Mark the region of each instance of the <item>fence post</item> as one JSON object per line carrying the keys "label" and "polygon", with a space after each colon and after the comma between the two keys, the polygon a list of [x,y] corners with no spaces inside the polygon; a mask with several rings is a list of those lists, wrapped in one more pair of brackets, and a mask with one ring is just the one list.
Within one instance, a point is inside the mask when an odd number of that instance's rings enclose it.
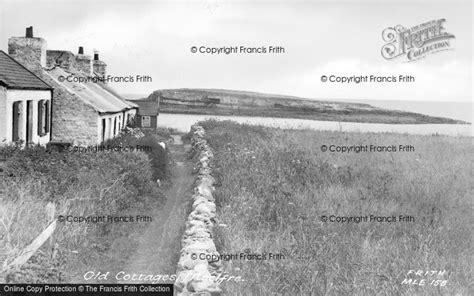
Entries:
{"label": "fence post", "polygon": [[52,238],[52,235],[56,229],[57,221],[54,217],[55,211],[55,207],[54,203],[48,203],[46,207],[46,212],[49,217],[50,224],[25,248],[23,250],[20,255],[5,267],[2,271],[2,273],[10,268],[14,266],[20,266],[26,263],[37,250],[50,238]]}

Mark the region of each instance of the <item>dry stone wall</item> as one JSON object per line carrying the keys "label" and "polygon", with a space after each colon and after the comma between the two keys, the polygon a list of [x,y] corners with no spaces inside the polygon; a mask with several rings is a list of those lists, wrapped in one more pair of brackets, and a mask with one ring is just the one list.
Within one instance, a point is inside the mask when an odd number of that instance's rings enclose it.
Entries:
{"label": "dry stone wall", "polygon": [[198,125],[192,125],[191,130],[192,136],[191,140],[193,157],[197,159],[196,170],[196,180],[194,189],[192,210],[188,217],[182,239],[182,247],[177,269],[177,278],[175,286],[179,296],[198,295],[202,296],[209,295],[213,296],[222,295],[222,292],[212,276],[215,273],[221,273],[223,268],[221,261],[208,261],[205,255],[219,255],[213,240],[213,229],[215,221],[216,211],[215,201],[213,195],[214,189],[213,184],[215,180],[212,176],[212,170],[210,166],[213,157],[213,153],[205,138],[205,132],[204,128]]}

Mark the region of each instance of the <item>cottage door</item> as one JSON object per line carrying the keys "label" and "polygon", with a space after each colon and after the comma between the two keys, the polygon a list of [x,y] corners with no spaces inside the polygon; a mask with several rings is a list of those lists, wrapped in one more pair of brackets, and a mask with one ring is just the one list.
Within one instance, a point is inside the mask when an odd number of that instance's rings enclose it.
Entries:
{"label": "cottage door", "polygon": [[23,102],[19,101],[18,102],[14,102],[12,108],[12,141],[14,142],[20,140],[22,135],[21,128],[22,130],[22,103]]}
{"label": "cottage door", "polygon": [[101,142],[104,142],[106,138],[106,119],[102,119],[102,133]]}
{"label": "cottage door", "polygon": [[27,102],[27,123],[26,140],[26,144],[29,145],[33,143],[33,122],[34,118],[33,105],[33,101],[29,100]]}

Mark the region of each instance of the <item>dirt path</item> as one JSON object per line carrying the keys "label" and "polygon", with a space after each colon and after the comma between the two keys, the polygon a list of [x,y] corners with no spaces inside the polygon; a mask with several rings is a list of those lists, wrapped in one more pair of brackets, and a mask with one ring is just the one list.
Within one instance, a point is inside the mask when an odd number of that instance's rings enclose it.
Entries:
{"label": "dirt path", "polygon": [[[131,256],[128,264],[123,270],[129,274],[160,275],[170,275],[175,274],[180,248],[180,241],[186,216],[186,206],[190,199],[193,179],[191,173],[192,167],[189,161],[186,157],[186,152],[190,149],[189,145],[184,145],[180,135],[173,135],[174,143],[169,146],[171,157],[175,162],[172,169],[172,186],[165,191],[166,202],[165,205],[156,211],[153,216],[153,221],[148,227],[140,238],[138,247],[135,254]],[[123,281],[120,283],[142,283],[142,281]]]}

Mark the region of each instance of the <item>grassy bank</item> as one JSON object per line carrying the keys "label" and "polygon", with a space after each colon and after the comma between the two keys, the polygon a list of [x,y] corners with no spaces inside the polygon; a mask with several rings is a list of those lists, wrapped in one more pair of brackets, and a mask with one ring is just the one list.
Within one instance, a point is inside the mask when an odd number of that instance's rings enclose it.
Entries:
{"label": "grassy bank", "polygon": [[[472,143],[470,138],[415,136],[390,134],[369,134],[283,130],[234,124],[229,122],[203,122],[209,143],[214,148],[217,184],[216,199],[221,227],[217,227],[216,240],[220,254],[229,254],[246,250],[255,253],[282,253],[286,259],[254,261],[234,260],[226,263],[226,270],[233,275],[241,275],[246,281],[242,283],[227,282],[222,285],[230,295],[380,295],[472,295],[472,226],[473,221],[471,199],[473,194]],[[415,152],[383,152],[339,153],[321,152],[321,145],[413,145]],[[414,218],[415,222],[370,222],[350,223],[322,222],[322,216],[334,216],[342,217],[357,216],[393,216],[407,215]],[[447,271],[444,276],[413,276],[408,270]],[[406,279],[427,279],[425,286],[401,284]],[[435,287],[431,280],[447,280],[445,287]]]}
{"label": "grassy bank", "polygon": [[[136,131],[122,135],[104,145],[127,147],[146,146],[151,148],[146,151],[119,151],[81,152],[71,149],[61,152],[38,147],[20,150],[13,146],[1,148],[6,160],[3,164],[3,176],[0,180],[0,238],[0,263],[4,264],[12,261],[51,221],[51,215],[48,207],[54,204],[56,211],[55,216],[71,217],[126,216],[147,215],[152,209],[161,205],[164,197],[156,182],[156,178],[167,179],[168,163],[166,151],[159,146],[157,140],[167,138],[166,131],[155,134],[145,134]],[[4,280],[11,283],[35,283],[84,282],[83,276],[86,271],[112,268],[125,261],[134,248],[134,238],[147,224],[123,222],[113,223],[102,222],[94,223],[82,223],[64,222],[59,224],[51,239],[20,269],[9,270],[3,274]]]}

